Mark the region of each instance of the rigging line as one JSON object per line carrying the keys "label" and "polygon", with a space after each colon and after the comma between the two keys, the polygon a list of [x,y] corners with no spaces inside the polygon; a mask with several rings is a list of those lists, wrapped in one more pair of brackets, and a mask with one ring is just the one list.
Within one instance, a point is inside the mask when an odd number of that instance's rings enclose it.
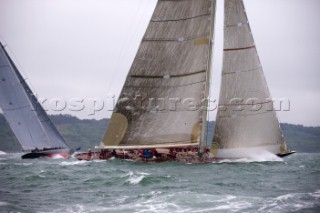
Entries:
{"label": "rigging line", "polygon": [[178,19],[174,19],[162,20],[153,20],[152,18],[150,22],[158,23],[161,22],[175,22],[184,21],[192,19],[194,19],[202,17],[210,16],[212,14],[210,13],[204,13],[206,14],[202,14],[190,17]]}
{"label": "rigging line", "polygon": [[[135,10],[134,16],[131,18],[129,23],[132,30],[128,29],[128,30],[133,33],[127,34],[126,35],[123,40],[125,42],[121,42],[121,48],[119,48],[119,54],[117,58],[114,62],[114,64],[112,70],[113,74],[112,77],[114,78],[110,78],[111,83],[110,81],[107,85],[108,85],[106,89],[107,93],[114,88],[114,83],[115,85],[116,81],[111,79],[116,79],[119,75],[119,70],[117,70],[118,64],[122,64],[118,62],[122,60],[120,59],[127,58],[128,53],[127,48],[132,42],[134,36],[132,35],[136,35],[139,28],[140,27],[137,27],[135,23],[141,23],[140,21],[139,14],[141,17],[141,12],[140,12],[142,5],[141,1],[137,4],[138,6],[137,10]],[[128,71],[125,72],[128,73]],[[111,94],[114,95],[116,94]]]}

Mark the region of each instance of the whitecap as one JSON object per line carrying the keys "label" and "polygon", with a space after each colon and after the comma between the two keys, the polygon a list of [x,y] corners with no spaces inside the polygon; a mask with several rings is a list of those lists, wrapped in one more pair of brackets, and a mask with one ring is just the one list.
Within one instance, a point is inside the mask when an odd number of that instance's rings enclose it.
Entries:
{"label": "whitecap", "polygon": [[74,161],[66,162],[68,161],[64,161],[58,164],[62,166],[66,166],[79,165],[85,164],[89,161]]}
{"label": "whitecap", "polygon": [[134,172],[130,171],[124,176],[126,177],[130,177],[125,181],[128,182],[133,185],[136,185],[140,183],[145,177],[149,175],[148,173],[138,172],[136,173],[138,174],[134,174]]}
{"label": "whitecap", "polygon": [[0,155],[6,155],[8,153],[1,151],[0,150]]}
{"label": "whitecap", "polygon": [[[252,203],[247,202],[243,201],[238,201],[240,202],[227,202],[227,204],[225,204],[211,208],[210,210],[233,210],[231,211],[235,212],[246,209],[252,206]],[[206,211],[208,210],[207,208]]]}
{"label": "whitecap", "polygon": [[275,200],[283,201],[287,200],[296,196],[296,194],[292,194],[294,193],[290,194],[287,194],[276,197]]}
{"label": "whitecap", "polygon": [[309,193],[310,196],[316,199],[319,199],[320,197],[320,190],[317,190],[317,191],[313,193]]}
{"label": "whitecap", "polygon": [[273,199],[267,200],[264,203],[263,207],[260,208],[259,211],[268,212],[292,212],[299,211],[303,209],[312,208],[314,205],[314,199],[306,200],[306,196],[309,197],[317,199],[317,198],[312,196],[317,194],[317,192],[314,193],[292,193],[281,195]]}
{"label": "whitecap", "polygon": [[99,163],[106,162],[106,160],[94,160],[91,162]]}
{"label": "whitecap", "polygon": [[128,179],[128,183],[129,182],[134,185],[138,184],[139,183],[143,180],[145,176],[143,175],[139,176],[133,176]]}
{"label": "whitecap", "polygon": [[14,165],[23,166],[29,166],[34,164],[32,163],[14,163]]}
{"label": "whitecap", "polygon": [[145,176],[151,175],[149,173],[141,172],[136,172],[141,175],[147,175]]}
{"label": "whitecap", "polygon": [[0,202],[0,206],[8,206],[9,204],[9,203],[1,201]]}

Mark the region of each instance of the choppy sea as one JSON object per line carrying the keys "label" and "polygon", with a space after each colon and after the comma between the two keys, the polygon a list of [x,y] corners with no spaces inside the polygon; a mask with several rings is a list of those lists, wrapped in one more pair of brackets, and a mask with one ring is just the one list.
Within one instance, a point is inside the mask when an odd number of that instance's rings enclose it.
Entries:
{"label": "choppy sea", "polygon": [[227,212],[320,212],[320,154],[296,154],[283,159],[267,156],[260,156],[256,159],[243,159],[235,161],[224,161],[219,163],[190,165],[177,163],[137,163],[118,160],[85,162],[72,159],[46,159],[24,160],[20,159],[21,154],[12,154],[0,153],[0,212],[12,213],[17,212],[66,213],[131,212]]}

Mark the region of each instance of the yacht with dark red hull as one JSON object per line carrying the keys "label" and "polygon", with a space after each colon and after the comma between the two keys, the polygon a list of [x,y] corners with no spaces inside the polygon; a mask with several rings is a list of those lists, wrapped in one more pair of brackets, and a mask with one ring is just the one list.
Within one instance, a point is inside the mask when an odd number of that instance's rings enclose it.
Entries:
{"label": "yacht with dark red hull", "polygon": [[96,152],[92,154],[81,153],[74,156],[78,159],[109,159],[111,155],[115,158],[148,162],[175,161],[191,163],[202,163],[218,161],[222,159],[240,159],[263,153],[269,153],[283,157],[295,153],[288,149],[276,113],[273,109],[271,95],[269,91],[252,33],[243,0],[224,0],[224,37],[223,60],[220,95],[212,144],[207,142],[208,130],[207,124],[208,110],[213,108],[209,106],[209,97],[215,28],[216,0],[163,1],[159,0],[126,79],[104,136],[98,148],[102,150],[108,150],[107,155]]}

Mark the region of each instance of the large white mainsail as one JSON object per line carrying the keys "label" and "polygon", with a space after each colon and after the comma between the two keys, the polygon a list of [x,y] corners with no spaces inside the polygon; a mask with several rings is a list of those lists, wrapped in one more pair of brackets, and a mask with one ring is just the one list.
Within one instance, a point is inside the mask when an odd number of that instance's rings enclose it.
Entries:
{"label": "large white mainsail", "polygon": [[284,154],[287,150],[286,145],[275,111],[272,110],[272,103],[270,94],[263,72],[247,17],[244,5],[242,0],[225,0],[224,47],[223,66],[219,105],[217,116],[212,148],[212,151],[215,157],[230,158],[244,157],[248,156],[248,152],[260,149],[269,151],[275,154]]}
{"label": "large white mainsail", "polygon": [[34,149],[53,148],[68,149],[68,148],[64,140],[52,123],[45,111],[35,97],[31,90],[6,51],[2,44],[0,44],[0,107],[13,132],[20,143],[24,151],[29,151]]}
{"label": "large white mainsail", "polygon": [[201,107],[206,108],[206,101],[208,93],[213,30],[216,0],[159,0],[149,25],[128,75],[113,114],[108,128],[103,139],[101,146],[108,148],[127,148],[160,147],[187,146],[193,145],[198,147],[204,140],[204,134],[206,122],[206,114]]}

